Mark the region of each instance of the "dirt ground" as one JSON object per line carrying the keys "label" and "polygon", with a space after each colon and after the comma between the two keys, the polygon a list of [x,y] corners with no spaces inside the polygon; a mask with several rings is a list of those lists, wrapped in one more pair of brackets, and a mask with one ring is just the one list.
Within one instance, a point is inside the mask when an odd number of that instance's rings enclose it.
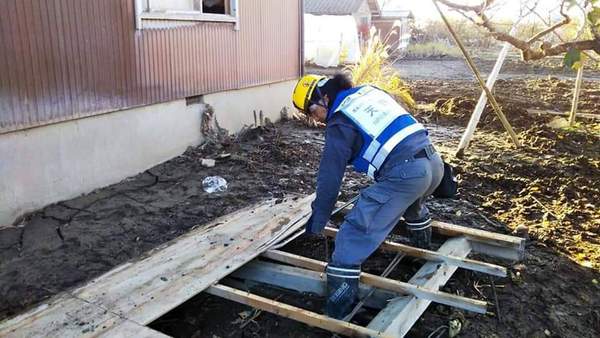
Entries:
{"label": "dirt ground", "polygon": [[[425,337],[457,315],[464,317],[463,337],[595,337],[600,336],[600,171],[600,125],[587,119],[574,129],[555,129],[547,125],[554,117],[527,114],[527,108],[562,110],[568,109],[571,80],[542,76],[501,80],[495,93],[523,142],[523,148],[515,149],[488,107],[472,146],[463,158],[456,158],[453,153],[479,92],[464,75],[462,79],[412,79],[410,83],[420,107],[417,117],[427,123],[438,150],[457,168],[460,184],[459,198],[430,200],[429,205],[437,219],[508,234],[520,226],[526,226],[530,237],[525,260],[510,266],[510,277],[496,280],[500,310],[500,317],[492,306],[488,315],[458,313],[445,306],[432,305],[410,333],[410,337]],[[77,285],[186,232],[192,227],[269,197],[279,197],[286,193],[313,193],[324,130],[289,121],[284,123],[246,131],[238,136],[187,150],[185,154],[120,183],[82,197],[52,205],[21,220],[18,226],[0,231],[0,318],[14,315],[50,296]],[[177,337],[331,337],[329,333],[269,314],[253,312],[250,308],[205,295],[199,295],[154,323],[152,327]],[[493,302],[492,291],[488,277],[460,270],[443,290]],[[321,310],[323,299],[267,288],[254,291],[308,309]],[[324,243],[300,239],[285,249],[307,256],[324,259]],[[589,81],[584,86],[582,112],[598,114],[600,83]],[[348,174],[339,200],[347,200],[368,184],[368,180],[355,174]],[[228,191],[209,195],[202,190],[202,179],[219,174],[229,182]],[[364,264],[365,271],[381,273],[392,257],[378,253]],[[423,262],[408,259],[391,276],[407,281]],[[214,168],[201,167],[201,158],[216,158],[224,154],[231,155],[218,160]],[[356,319],[363,325],[376,313],[367,310]],[[239,320],[248,314],[254,320]]]}
{"label": "dirt ground", "polygon": [[[463,58],[444,58],[436,59],[426,58],[424,59],[401,59],[397,61],[395,65],[404,79],[415,80],[441,79],[446,80],[454,80],[475,79],[470,69]],[[526,63],[521,61],[520,58],[513,55],[509,55],[502,67],[499,77],[501,79],[526,78],[548,76],[552,76],[564,79],[575,77],[575,71],[562,67],[562,59],[558,58]],[[495,55],[489,55],[492,57],[478,58],[474,58],[475,63],[484,77],[492,70],[496,62]],[[588,80],[600,80],[600,70],[588,68],[584,72],[584,78]]]}

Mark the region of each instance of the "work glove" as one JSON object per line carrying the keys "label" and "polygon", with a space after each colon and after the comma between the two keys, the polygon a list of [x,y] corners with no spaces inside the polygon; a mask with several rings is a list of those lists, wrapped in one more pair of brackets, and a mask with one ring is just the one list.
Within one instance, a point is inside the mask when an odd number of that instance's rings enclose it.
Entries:
{"label": "work glove", "polygon": [[326,223],[322,224],[318,224],[314,222],[314,215],[311,215],[310,219],[308,221],[305,226],[305,230],[306,234],[311,234],[315,235],[317,234],[321,234],[326,225]]}

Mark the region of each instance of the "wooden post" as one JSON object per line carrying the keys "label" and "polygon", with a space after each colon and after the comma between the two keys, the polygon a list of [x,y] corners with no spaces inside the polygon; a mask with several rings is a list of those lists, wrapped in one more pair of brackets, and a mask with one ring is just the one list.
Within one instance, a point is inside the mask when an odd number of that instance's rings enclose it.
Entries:
{"label": "wooden post", "polygon": [[578,108],[579,101],[583,78],[584,63],[582,61],[582,63],[578,70],[577,75],[575,86],[574,94],[570,114],[569,120],[569,124],[571,127],[574,126],[576,119],[576,115]]}
{"label": "wooden post", "polygon": [[[456,152],[456,157],[461,157],[471,141],[474,135],[474,133],[480,120],[482,114],[488,101],[485,90],[481,94],[467,127],[461,139]],[[492,71],[489,76],[487,81],[486,86],[491,89],[494,87],[498,76],[506,58],[512,46],[509,42],[505,42]],[[509,34],[513,34],[516,32],[517,26],[520,21],[520,18],[513,26]]]}
{"label": "wooden post", "polygon": [[519,139],[503,112],[494,95],[484,82],[478,69],[463,44],[439,6],[436,0],[432,0],[442,19],[446,25],[453,38],[459,47],[465,58],[469,66],[472,70],[480,86],[486,94],[494,110],[507,132],[508,132],[514,143],[517,147],[521,146]]}

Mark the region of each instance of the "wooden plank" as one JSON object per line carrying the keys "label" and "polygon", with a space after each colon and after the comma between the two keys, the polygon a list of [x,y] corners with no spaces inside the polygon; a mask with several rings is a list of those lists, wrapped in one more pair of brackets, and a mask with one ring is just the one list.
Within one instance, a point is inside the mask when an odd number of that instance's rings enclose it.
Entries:
{"label": "wooden plank", "polygon": [[[487,312],[487,303],[483,301],[475,300],[430,289],[427,289],[407,283],[393,280],[366,273],[361,273],[360,281],[365,284],[382,289],[403,294],[407,294],[412,295],[442,304],[455,307],[474,312],[483,314]],[[312,270],[322,272],[325,270],[327,263],[284,252],[275,250],[269,250],[263,254],[263,257]],[[442,263],[433,263],[435,264],[442,265]]]}
{"label": "wooden plank", "polygon": [[369,329],[350,323],[330,318],[326,316],[259,296],[223,285],[218,284],[208,288],[206,292],[210,294],[243,304],[287,318],[295,320],[306,324],[310,326],[316,327],[336,333],[354,337],[393,337],[390,335],[384,335],[374,330]]}
{"label": "wooden plank", "polygon": [[[122,318],[98,306],[73,297],[66,293],[64,293],[39,306],[32,311],[4,322],[0,323],[0,337],[14,338],[35,337],[58,337],[62,338],[77,337],[94,337],[127,338],[131,337],[146,338],[164,338],[169,336]],[[113,328],[106,333],[105,328]]]}
{"label": "wooden plank", "polygon": [[[422,258],[430,261],[441,262],[469,270],[476,271],[496,276],[503,277],[507,277],[507,269],[501,266],[470,259],[446,255],[434,251],[417,248],[410,246],[390,241],[384,241],[380,247],[382,250],[394,252],[401,252],[413,257]],[[325,236],[334,237],[337,235],[338,229],[327,227],[324,231]]]}
{"label": "wooden plank", "polygon": [[524,255],[525,245],[526,240],[522,238],[466,227],[437,221],[432,221],[432,227],[433,231],[442,235],[452,237],[457,237],[464,236],[473,242],[478,242],[478,244],[473,246],[473,251],[498,258],[506,259],[512,261],[517,261],[522,259]]}
{"label": "wooden plank", "polygon": [[[229,276],[268,285],[304,293],[310,293],[322,296],[326,296],[326,281],[325,274],[318,272],[295,267],[261,261],[254,261],[247,264]],[[373,295],[367,299],[366,306],[371,308],[382,309],[387,305],[389,300],[398,297],[397,293],[381,290],[376,290]],[[363,298],[371,289],[363,284],[360,284],[359,298]]]}
{"label": "wooden plank", "polygon": [[289,224],[298,229],[303,226],[302,220],[308,218],[311,212],[310,205],[314,197],[310,196],[296,201],[290,200],[277,204],[270,202],[257,208],[249,208],[230,217],[216,222],[218,227],[208,231],[202,229],[186,234],[163,248],[154,251],[145,258],[121,270],[113,271],[91,282],[88,286],[74,292],[78,297],[112,310],[138,323],[148,324],[200,292],[210,285],[224,277],[254,258],[268,248],[263,245],[270,242],[281,233],[289,230]]}
{"label": "wooden plank", "polygon": [[457,225],[436,221],[432,221],[432,227],[434,231],[443,235],[453,237],[465,236],[467,239],[502,247],[512,248],[521,255],[524,253],[525,239],[513,236],[505,235],[477,229]]}
{"label": "wooden plank", "polygon": [[572,128],[575,124],[576,120],[576,116],[579,104],[580,96],[582,85],[583,79],[583,75],[585,60],[581,60],[581,63],[578,69],[575,83],[575,87],[573,96],[572,105],[569,117],[569,124]]}
{"label": "wooden plank", "polygon": [[[375,330],[383,331],[395,337],[404,337],[417,320],[420,318],[431,302],[431,300],[412,296],[401,298],[393,301],[372,320],[368,327]],[[411,278],[410,283],[422,288],[436,290],[445,285],[457,269],[457,267],[433,262],[428,262]],[[466,257],[471,250],[469,242],[464,238],[454,238],[449,240],[439,249],[439,253],[461,257]]]}
{"label": "wooden plank", "polygon": [[143,325],[148,324],[250,261],[268,248],[276,238],[303,227],[311,212],[310,204],[315,196],[287,199],[282,202],[268,201],[220,218],[205,226],[196,229],[172,241],[153,250],[134,261],[126,263],[89,282],[85,285],[68,293],[76,301],[60,298],[8,322],[0,323],[0,329],[9,332],[17,332],[23,336],[37,332],[56,332],[55,336],[68,336],[69,325],[63,325],[65,314],[78,314],[86,322],[104,324],[95,330],[95,334],[110,330],[123,322],[111,321],[107,313]]}
{"label": "wooden plank", "polygon": [[[485,91],[481,93],[481,94],[465,131],[460,140],[456,153],[458,157],[461,157],[465,150],[469,145],[473,137],[488,100]],[[491,90],[493,89],[502,67],[508,54],[512,47],[511,43],[505,42],[499,54],[495,64],[487,79],[486,86]],[[512,26],[509,34],[513,35],[516,33],[521,17]]]}
{"label": "wooden plank", "polygon": [[100,307],[75,298],[65,293],[63,293],[38,306],[34,309],[26,313],[0,323],[0,337],[20,338],[27,337],[83,337],[92,336],[100,328],[104,325],[111,325],[116,322],[121,322],[120,318]]}
{"label": "wooden plank", "polygon": [[519,140],[518,136],[514,131],[511,125],[507,119],[490,88],[483,81],[481,74],[471,56],[465,47],[461,39],[455,31],[440,7],[438,2],[434,1],[433,3],[454,40],[463,54],[467,63],[473,72],[480,86],[484,91],[494,111],[504,127],[511,137],[514,143],[517,148],[521,147],[521,143]]}

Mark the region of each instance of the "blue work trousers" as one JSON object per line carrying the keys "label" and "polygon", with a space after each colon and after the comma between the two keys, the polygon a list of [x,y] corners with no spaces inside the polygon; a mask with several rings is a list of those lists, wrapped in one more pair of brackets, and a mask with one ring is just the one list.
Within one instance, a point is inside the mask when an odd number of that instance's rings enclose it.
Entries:
{"label": "blue work trousers", "polygon": [[443,163],[438,153],[428,153],[427,157],[396,160],[388,160],[378,174],[376,183],[361,191],[360,198],[346,218],[340,229],[335,241],[335,248],[331,263],[335,266],[354,266],[362,264],[381,244],[403,216],[406,221],[416,221],[430,217],[428,209],[424,204],[425,199],[437,188],[443,176]]}

